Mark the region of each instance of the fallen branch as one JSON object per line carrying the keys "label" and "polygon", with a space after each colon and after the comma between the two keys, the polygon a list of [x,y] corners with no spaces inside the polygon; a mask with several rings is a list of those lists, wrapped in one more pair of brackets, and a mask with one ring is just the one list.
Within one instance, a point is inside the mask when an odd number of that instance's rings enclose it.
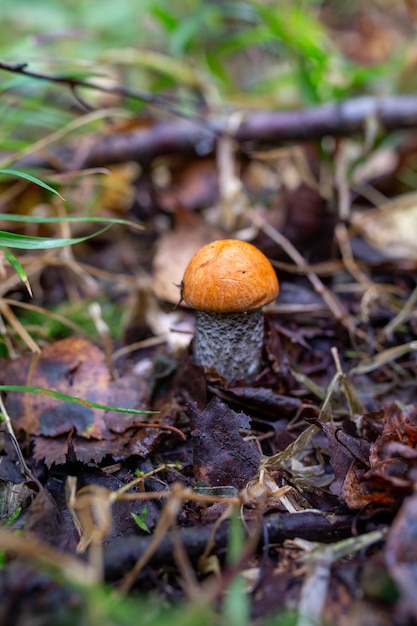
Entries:
{"label": "fallen branch", "polygon": [[[352,528],[352,515],[328,515],[319,512],[307,511],[294,514],[278,513],[266,517],[263,522],[267,529],[268,540],[272,544],[281,543],[286,539],[301,538],[311,541],[317,541],[325,543],[350,536]],[[132,536],[127,538],[112,542],[104,546],[104,558],[105,576],[107,580],[115,580],[133,567],[135,563],[147,549],[150,541],[150,537],[142,537]],[[213,531],[213,524],[201,527],[180,530],[179,537],[191,561],[195,562],[204,551]],[[159,544],[152,557],[151,561],[154,566],[170,564],[174,563],[173,536],[168,532]],[[224,522],[216,531],[216,550],[223,552],[227,545],[229,530],[228,524]]]}
{"label": "fallen branch", "polygon": [[[372,119],[382,130],[387,131],[417,127],[417,96],[396,96],[383,98],[363,97],[301,110],[269,112],[263,111],[247,114],[231,136],[243,150],[252,150],[264,146],[271,146],[320,139],[326,136],[348,136],[365,131],[366,124]],[[22,167],[50,168],[58,162],[65,168],[78,169],[104,166],[129,161],[134,161],[145,164],[162,155],[207,155],[213,152],[219,136],[229,134],[230,117],[209,118],[204,124],[201,119],[177,119],[161,121],[148,128],[99,137],[95,139],[87,138],[90,147],[86,152],[69,145],[51,149],[49,157],[31,156],[20,160],[18,164]]]}

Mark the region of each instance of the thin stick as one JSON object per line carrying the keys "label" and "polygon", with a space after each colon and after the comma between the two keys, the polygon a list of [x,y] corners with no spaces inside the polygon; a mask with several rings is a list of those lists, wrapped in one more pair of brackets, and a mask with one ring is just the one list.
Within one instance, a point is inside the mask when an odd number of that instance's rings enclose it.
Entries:
{"label": "thin stick", "polygon": [[0,311],[3,316],[10,325],[26,344],[32,353],[40,353],[40,348],[37,344],[32,338],[26,330],[25,327],[21,324],[8,305],[4,300],[0,298]]}
{"label": "thin stick", "polygon": [[15,435],[11,419],[3,400],[2,394],[0,392],[0,410],[8,432],[10,436],[18,458],[21,465],[26,475],[32,477],[32,473],[27,465],[23,456]]}
{"label": "thin stick", "polygon": [[[347,329],[351,335],[362,335],[363,333],[356,328],[354,322],[348,313],[341,301],[331,292],[326,287],[316,274],[310,271],[308,265],[303,257],[293,245],[290,241],[264,220],[260,215],[252,210],[249,215],[252,222],[282,248],[286,253],[296,264],[300,268],[305,270],[305,274],[311,283],[317,293],[321,296],[336,320],[342,324]],[[361,338],[366,339],[366,336]]]}
{"label": "thin stick", "polygon": [[78,87],[122,96],[127,98],[139,100],[163,109],[168,112],[179,117],[186,117],[182,111],[173,106],[174,96],[168,97],[150,93],[117,85],[110,86],[97,83],[68,76],[50,75],[30,70],[27,63],[10,64],[4,62],[0,62],[0,70],[8,71],[13,73],[56,84],[60,84],[70,88],[75,98],[79,101],[82,106],[91,112],[91,107],[81,98],[77,92]]}

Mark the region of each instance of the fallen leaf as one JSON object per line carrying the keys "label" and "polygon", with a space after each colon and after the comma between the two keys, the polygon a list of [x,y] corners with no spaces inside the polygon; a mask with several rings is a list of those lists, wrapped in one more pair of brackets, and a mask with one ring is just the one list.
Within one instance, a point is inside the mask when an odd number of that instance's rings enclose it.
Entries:
{"label": "fallen leaf", "polygon": [[170,173],[171,179],[165,188],[160,188],[157,192],[158,205],[167,211],[176,211],[179,205],[189,210],[205,208],[212,206],[218,201],[218,174],[215,161],[212,158],[202,159],[194,160],[187,163],[180,162],[178,167],[172,167]]}
{"label": "fallen leaf", "polygon": [[[320,424],[323,431],[328,438],[330,458],[330,464],[336,477],[330,486],[330,491],[334,494],[340,495],[341,490],[346,478],[346,476],[354,461],[355,457],[354,452],[350,448],[354,447],[349,445],[354,437],[350,437],[349,442],[344,441],[340,436],[342,431],[341,427],[329,422]],[[367,446],[367,452],[369,456],[369,444],[360,439],[356,439],[356,443],[365,443]]]}
{"label": "fallen leaf", "polygon": [[192,256],[203,246],[213,241],[224,237],[223,233],[217,228],[207,224],[200,218],[185,211],[178,211],[179,219],[177,225],[173,230],[160,237],[156,246],[153,262],[153,274],[152,289],[156,296],[162,300],[176,304],[180,302],[180,286],[185,269]]}
{"label": "fallen leaf", "polygon": [[383,411],[373,414],[375,420],[377,415],[381,421],[382,429],[381,433],[370,446],[368,459],[362,458],[354,462],[347,473],[342,490],[342,496],[350,508],[357,509],[369,505],[384,506],[397,509],[405,497],[412,493],[414,485],[412,474],[417,468],[417,408],[413,406],[408,407],[402,410],[394,403],[385,407]]}
{"label": "fallen leaf", "polygon": [[260,453],[254,442],[246,442],[240,432],[242,429],[248,430],[250,426],[250,417],[242,413],[237,413],[215,397],[209,403],[203,411],[199,411],[193,404],[189,404],[188,411],[190,417],[191,433],[193,445],[195,475],[197,480],[205,481],[211,486],[229,485],[239,487],[244,486],[257,472],[260,462]]}
{"label": "fallen leaf", "polygon": [[[65,463],[68,459],[70,445],[77,461],[85,463],[98,463],[108,456],[119,461],[133,455],[148,456],[162,436],[179,436],[179,432],[169,433],[178,414],[174,411],[150,415],[132,414],[94,408],[75,403],[61,401],[48,395],[9,392],[6,399],[7,407],[17,431],[21,430],[33,438],[33,455],[35,460],[43,460],[48,467]],[[101,404],[129,409],[149,410],[150,392],[147,381],[142,377],[133,373],[127,373],[115,380],[111,380],[103,352],[88,340],[76,337],[71,337],[48,345],[41,353],[28,380],[32,357],[25,356],[9,363],[3,374],[3,384],[38,386]]]}
{"label": "fallen leaf", "polygon": [[381,205],[377,208],[363,212],[355,212],[352,216],[352,223],[354,232],[358,233],[370,244],[389,259],[417,259],[417,243],[415,235],[417,228],[417,194],[413,192],[396,198]]}
{"label": "fallen leaf", "polygon": [[[108,404],[108,389],[110,377],[103,352],[88,340],[77,337],[71,337],[52,343],[45,348],[38,357],[24,356],[8,363],[2,375],[2,383],[6,385],[26,385],[48,389],[101,404]],[[14,426],[30,435],[42,435],[51,437],[74,431],[86,438],[102,439],[110,436],[103,420],[103,411],[87,406],[65,402],[47,395],[10,392],[7,396],[7,407],[13,419]]]}

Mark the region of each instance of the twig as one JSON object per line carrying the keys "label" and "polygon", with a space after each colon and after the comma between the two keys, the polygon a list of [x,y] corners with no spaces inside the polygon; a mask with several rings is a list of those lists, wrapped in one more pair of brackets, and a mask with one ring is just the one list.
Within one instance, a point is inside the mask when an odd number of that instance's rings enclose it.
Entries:
{"label": "twig", "polygon": [[[34,478],[28,466],[27,465],[20,448],[16,437],[14,431],[11,418],[4,403],[2,394],[0,392],[0,411],[3,419],[6,425],[6,428],[10,437],[18,459],[21,466],[25,473],[27,477]],[[38,483],[37,479],[34,479],[36,483]]]}
{"label": "twig", "polygon": [[311,550],[306,552],[301,559],[306,567],[306,573],[301,591],[296,626],[317,626],[325,621],[323,614],[331,577],[331,565],[344,557],[350,557],[354,554],[384,539],[387,533],[387,527],[380,530],[371,531],[360,536],[347,538],[331,545],[321,546],[311,546]]}
{"label": "twig", "polygon": [[7,303],[0,297],[0,313],[10,325],[16,333],[34,354],[40,352],[40,348],[37,344],[32,338],[29,334],[26,329],[21,323],[15,315]]}
{"label": "twig", "polygon": [[417,286],[412,292],[402,308],[398,314],[387,323],[385,327],[383,327],[379,335],[378,340],[382,342],[387,339],[392,337],[393,334],[400,325],[407,323],[409,318],[413,313],[416,309],[417,297]]}
{"label": "twig", "polygon": [[139,100],[155,106],[159,107],[172,114],[179,117],[184,117],[184,113],[179,109],[172,106],[173,97],[167,97],[117,85],[110,86],[76,78],[66,75],[50,75],[28,69],[28,63],[19,63],[13,64],[0,62],[0,70],[2,70],[25,76],[39,80],[62,85],[69,87],[75,99],[88,111],[92,110],[91,106],[82,99],[77,92],[77,88],[83,88],[122,96],[127,98]]}
{"label": "twig", "polygon": [[286,237],[285,237],[269,224],[259,215],[253,211],[249,214],[252,222],[281,247],[296,264],[299,268],[304,269],[307,277],[317,293],[321,296],[336,320],[342,324],[347,329],[351,335],[357,335],[360,331],[356,328],[354,323],[340,300],[330,291],[325,286],[318,276],[310,271],[304,258]]}

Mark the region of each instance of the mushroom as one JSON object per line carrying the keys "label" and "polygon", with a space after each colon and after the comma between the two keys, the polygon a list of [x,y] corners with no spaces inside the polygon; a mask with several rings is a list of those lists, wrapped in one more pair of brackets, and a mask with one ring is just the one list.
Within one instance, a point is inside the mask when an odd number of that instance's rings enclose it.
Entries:
{"label": "mushroom", "polygon": [[261,369],[264,332],[264,325],[262,307],[276,298],[279,288],[276,274],[270,262],[262,252],[251,244],[238,240],[226,239],[213,242],[203,247],[193,256],[185,270],[182,285],[182,298],[190,307],[197,309],[193,347],[193,356],[195,364],[213,368],[231,384],[241,381],[252,382]]}

